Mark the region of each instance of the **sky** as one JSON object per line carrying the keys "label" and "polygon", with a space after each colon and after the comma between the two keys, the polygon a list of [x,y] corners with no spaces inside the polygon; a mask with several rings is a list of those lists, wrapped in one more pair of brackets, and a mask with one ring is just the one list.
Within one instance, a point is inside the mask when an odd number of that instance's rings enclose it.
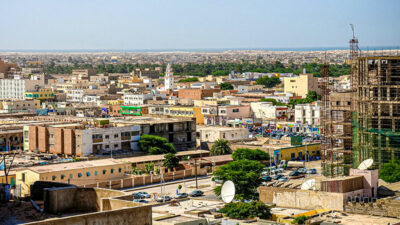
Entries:
{"label": "sky", "polygon": [[123,50],[146,49],[220,49],[287,48],[346,47],[352,34],[349,24],[353,23],[361,46],[400,46],[400,0],[394,0],[199,0],[0,0],[0,50],[77,50],[116,49]]}

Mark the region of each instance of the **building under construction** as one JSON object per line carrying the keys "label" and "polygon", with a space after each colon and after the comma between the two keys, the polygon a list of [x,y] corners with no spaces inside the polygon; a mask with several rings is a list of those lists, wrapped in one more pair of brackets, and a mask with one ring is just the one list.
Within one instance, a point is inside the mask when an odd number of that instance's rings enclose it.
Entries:
{"label": "building under construction", "polygon": [[400,159],[400,56],[380,56],[378,57],[359,57],[353,61],[355,69],[352,72],[352,79],[354,90],[354,103],[355,109],[353,125],[353,166],[356,167],[364,160],[370,158],[374,160],[373,168],[380,168],[383,164],[395,159]]}

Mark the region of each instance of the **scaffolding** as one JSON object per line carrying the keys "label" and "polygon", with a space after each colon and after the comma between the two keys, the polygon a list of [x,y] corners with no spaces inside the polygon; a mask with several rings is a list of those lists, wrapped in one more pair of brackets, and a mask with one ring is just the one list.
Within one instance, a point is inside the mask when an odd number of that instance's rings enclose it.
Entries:
{"label": "scaffolding", "polygon": [[342,91],[340,92],[334,89],[334,86],[329,83],[329,73],[327,65],[323,65],[321,69],[324,81],[322,85],[322,93],[323,107],[321,123],[321,131],[323,139],[321,145],[322,160],[323,174],[326,176],[336,176],[347,175],[349,174],[349,170],[352,166],[352,138],[353,134],[352,125],[353,116],[352,109],[352,95],[351,91]]}
{"label": "scaffolding", "polygon": [[380,168],[383,163],[386,163],[394,159],[400,159],[400,56],[376,56],[374,57],[359,57],[353,61],[354,65],[354,69],[352,72],[352,78],[355,90],[354,94],[355,108],[353,127],[353,166],[356,167],[364,160],[370,158],[374,159],[374,163],[373,168]]}

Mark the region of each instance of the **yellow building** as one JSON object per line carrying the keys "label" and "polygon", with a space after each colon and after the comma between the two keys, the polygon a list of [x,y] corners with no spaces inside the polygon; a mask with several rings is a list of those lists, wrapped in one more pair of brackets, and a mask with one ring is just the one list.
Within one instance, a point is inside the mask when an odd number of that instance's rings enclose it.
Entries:
{"label": "yellow building", "polygon": [[204,124],[204,117],[202,113],[201,112],[201,108],[199,107],[193,107],[175,106],[170,106],[167,115],[174,116],[185,117],[196,118],[196,124]]}
{"label": "yellow building", "polygon": [[194,101],[194,106],[199,107],[214,105],[229,105],[230,101],[231,100],[225,99],[211,99],[209,100],[194,100],[193,103]]}
{"label": "yellow building", "polygon": [[27,100],[34,99],[45,100],[49,99],[53,99],[55,98],[54,91],[53,91],[50,89],[40,89],[39,91],[29,92],[25,92],[25,99],[29,99]]}
{"label": "yellow building", "polygon": [[48,181],[66,183],[82,186],[86,184],[95,184],[98,182],[108,182],[112,180],[125,178],[125,173],[131,173],[132,168],[130,163],[123,162],[113,159],[103,159],[99,160],[65,163],[55,164],[40,166],[35,166],[22,170],[16,171],[16,184],[21,186],[21,196],[28,196],[30,193],[30,185],[37,181]]}
{"label": "yellow building", "polygon": [[15,186],[16,174],[16,172],[14,171],[9,171],[9,172],[7,176],[7,183],[6,181],[5,175],[3,171],[0,171],[0,184],[2,183],[6,183],[10,184],[11,186]]}
{"label": "yellow building", "polygon": [[311,157],[319,157],[321,148],[319,143],[317,144],[311,144],[307,145],[295,146],[274,150],[274,159],[277,160],[285,160],[287,161],[296,159],[299,157],[303,157],[308,151],[308,156]]}
{"label": "yellow building", "polygon": [[125,100],[108,100],[107,104],[108,102],[108,105],[123,105],[124,101]]}
{"label": "yellow building", "polygon": [[320,94],[320,90],[318,86],[318,78],[314,77],[313,78],[313,74],[300,74],[299,77],[285,77],[284,80],[284,92],[289,92],[294,94],[297,96],[301,96],[302,98],[306,98],[308,92],[311,91],[315,91]]}

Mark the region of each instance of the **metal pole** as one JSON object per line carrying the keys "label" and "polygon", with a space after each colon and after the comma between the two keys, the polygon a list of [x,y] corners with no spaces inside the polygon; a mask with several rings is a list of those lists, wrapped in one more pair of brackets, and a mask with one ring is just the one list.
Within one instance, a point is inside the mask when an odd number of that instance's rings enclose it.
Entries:
{"label": "metal pole", "polygon": [[196,189],[198,189],[198,185],[197,172],[197,160],[195,157],[195,177],[196,185]]}

